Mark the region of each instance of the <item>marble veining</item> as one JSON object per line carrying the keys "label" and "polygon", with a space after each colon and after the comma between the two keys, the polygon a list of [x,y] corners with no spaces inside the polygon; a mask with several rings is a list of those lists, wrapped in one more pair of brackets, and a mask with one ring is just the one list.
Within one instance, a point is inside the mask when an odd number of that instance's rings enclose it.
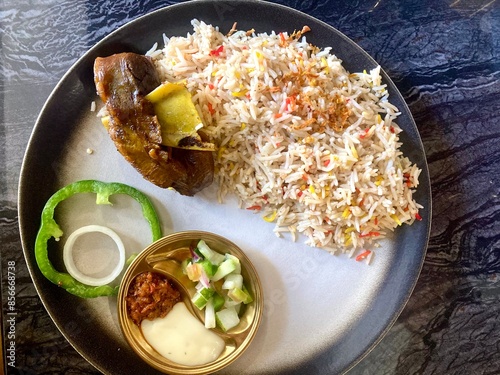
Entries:
{"label": "marble veining", "polygon": [[[290,6],[320,19],[338,29],[356,42],[380,63],[401,91],[413,114],[425,148],[431,177],[433,200],[433,222],[428,251],[422,272],[413,294],[398,320],[385,337],[350,373],[361,374],[495,374],[500,372],[499,342],[500,338],[500,167],[498,161],[500,153],[500,2],[493,0],[445,0],[414,2],[409,0],[317,1],[279,0],[278,3]],[[0,229],[3,305],[6,309],[6,263],[14,260],[17,268],[17,308],[23,313],[18,316],[16,350],[18,367],[8,374],[97,374],[96,369],[74,350],[54,325],[40,302],[23,259],[17,221],[17,187],[23,154],[36,118],[51,90],[72,64],[93,45],[115,29],[145,13],[177,2],[173,1],[83,0],[54,1],[4,0],[0,6],[1,43],[0,58],[0,96],[2,105],[0,113]]]}

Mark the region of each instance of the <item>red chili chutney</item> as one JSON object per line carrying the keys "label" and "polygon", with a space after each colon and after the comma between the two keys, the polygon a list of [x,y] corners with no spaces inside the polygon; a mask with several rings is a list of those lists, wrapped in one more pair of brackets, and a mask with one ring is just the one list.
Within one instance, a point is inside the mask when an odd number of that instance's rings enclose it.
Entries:
{"label": "red chili chutney", "polygon": [[177,288],[170,283],[167,277],[157,273],[151,272],[145,272],[136,276],[130,285],[126,299],[127,309],[129,316],[135,324],[139,326],[143,319],[147,319],[152,320],[158,317],[163,317],[167,315],[176,303],[180,301],[181,296]]}

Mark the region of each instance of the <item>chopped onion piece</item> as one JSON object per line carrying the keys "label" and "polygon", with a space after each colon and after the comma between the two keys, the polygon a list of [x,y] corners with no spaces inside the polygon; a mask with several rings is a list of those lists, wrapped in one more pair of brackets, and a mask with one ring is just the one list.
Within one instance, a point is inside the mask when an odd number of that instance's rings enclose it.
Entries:
{"label": "chopped onion piece", "polygon": [[204,270],[202,268],[201,272],[200,281],[202,285],[206,288],[209,288],[210,286],[210,281],[208,276]]}
{"label": "chopped onion piece", "polygon": [[[68,238],[65,244],[63,252],[63,260],[68,273],[76,280],[86,285],[95,286],[100,286],[108,284],[118,277],[122,270],[125,264],[125,251],[124,246],[119,236],[112,230],[110,228],[98,225],[88,225],[75,230]],[[78,270],[74,263],[73,252],[73,247],[77,238],[83,234],[90,233],[93,232],[99,232],[109,236],[116,243],[119,253],[119,259],[117,264],[110,274],[102,278],[95,278],[84,274]]]}

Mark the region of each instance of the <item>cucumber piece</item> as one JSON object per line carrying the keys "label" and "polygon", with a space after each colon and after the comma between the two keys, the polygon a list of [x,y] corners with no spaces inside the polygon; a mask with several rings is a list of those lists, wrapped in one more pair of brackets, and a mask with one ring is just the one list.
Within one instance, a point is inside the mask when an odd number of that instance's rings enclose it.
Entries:
{"label": "cucumber piece", "polygon": [[197,245],[197,250],[203,255],[205,259],[209,260],[212,264],[216,265],[220,265],[225,259],[225,256],[213,250],[202,240],[200,240]]}
{"label": "cucumber piece", "polygon": [[214,293],[213,297],[212,297],[214,308],[215,311],[219,311],[224,305],[226,300],[225,299],[223,296],[218,293]]}
{"label": "cucumber piece", "polygon": [[214,295],[215,291],[214,289],[210,288],[206,288],[204,287],[198,291],[199,294],[204,297],[207,301]]}
{"label": "cucumber piece", "polygon": [[246,291],[241,288],[233,288],[235,289],[231,289],[228,293],[228,297],[232,299],[233,301],[242,303],[247,304],[253,301],[253,299],[248,292],[249,291]]}
{"label": "cucumber piece", "polygon": [[232,300],[231,298],[228,298],[225,300],[224,307],[236,307],[237,305],[241,305],[241,302],[237,302]]}
{"label": "cucumber piece", "polygon": [[242,303],[240,302],[235,302],[229,298],[225,300],[224,307],[234,309],[237,314],[239,315],[241,309]]}
{"label": "cucumber piece", "polygon": [[237,313],[235,309],[231,308],[226,308],[215,313],[217,325],[224,331],[226,332],[233,328],[239,324],[240,320]]}
{"label": "cucumber piece", "polygon": [[247,298],[245,302],[243,303],[247,304],[251,302],[253,302],[253,298],[251,294],[246,287],[244,283],[242,287],[243,293],[244,291],[247,295]]}
{"label": "cucumber piece", "polygon": [[207,259],[203,260],[199,260],[196,264],[200,264],[204,270],[207,276],[210,278],[214,275],[217,269],[217,266],[214,265]]}
{"label": "cucumber piece", "polygon": [[239,258],[231,254],[227,253],[225,255],[226,259],[232,259],[235,263],[236,266],[234,271],[232,272],[236,274],[241,274],[241,264]]}
{"label": "cucumber piece", "polygon": [[213,298],[209,299],[205,307],[205,321],[204,323],[206,328],[210,329],[211,328],[215,328],[216,326],[216,322],[214,305]]}
{"label": "cucumber piece", "polygon": [[241,289],[243,285],[243,278],[241,274],[230,273],[230,274],[226,276],[224,282],[221,289],[225,289],[230,290],[235,288],[239,288]]}
{"label": "cucumber piece", "polygon": [[199,291],[195,293],[191,300],[192,300],[193,304],[200,310],[202,310],[207,305],[208,301]]}
{"label": "cucumber piece", "polygon": [[236,264],[234,260],[230,258],[227,258],[220,264],[216,272],[211,279],[213,281],[217,281],[221,279],[235,270],[237,265]]}

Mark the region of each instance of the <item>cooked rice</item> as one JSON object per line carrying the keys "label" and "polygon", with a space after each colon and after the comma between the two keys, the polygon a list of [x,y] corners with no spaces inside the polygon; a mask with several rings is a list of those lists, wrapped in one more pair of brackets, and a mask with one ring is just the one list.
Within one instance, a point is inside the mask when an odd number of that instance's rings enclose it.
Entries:
{"label": "cooked rice", "polygon": [[300,232],[307,237],[306,243],[332,252],[341,251],[353,255],[357,249],[372,245],[399,225],[413,223],[421,206],[411,197],[417,186],[420,169],[401,154],[398,134],[402,131],[394,121],[400,113],[388,100],[386,85],[381,82],[380,66],[368,72],[348,73],[330,48],[320,49],[308,43],[301,32],[290,35],[286,32],[269,34],[232,30],[231,35],[225,35],[216,27],[193,19],[194,32],[184,37],[164,37],[165,46],[162,50],[154,46],[147,54],[153,58],[164,81],[185,83],[205,124],[203,129],[219,147],[216,156],[216,177],[219,187],[218,198],[222,203],[227,194],[236,194],[242,207],[256,211],[267,221],[273,222],[277,237],[289,231],[294,241]]}

